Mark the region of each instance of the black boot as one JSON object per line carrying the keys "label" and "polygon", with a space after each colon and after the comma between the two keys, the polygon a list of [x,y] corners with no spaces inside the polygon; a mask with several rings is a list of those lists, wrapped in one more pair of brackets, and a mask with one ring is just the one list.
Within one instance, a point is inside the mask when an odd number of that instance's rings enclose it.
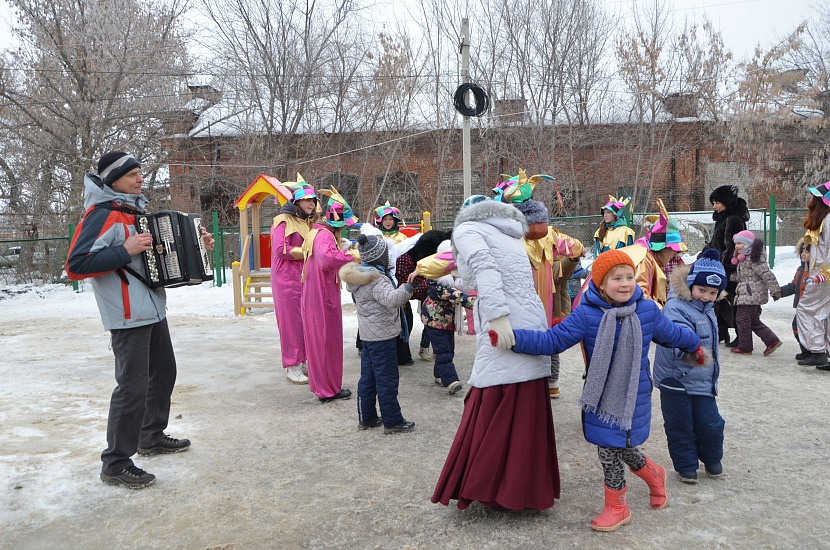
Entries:
{"label": "black boot", "polygon": [[[798,364],[804,366],[816,366],[817,368],[826,367],[828,364],[828,359],[824,353],[811,353],[810,356],[802,360],[798,361]],[[820,370],[826,370],[825,368]]]}
{"label": "black boot", "polygon": [[799,361],[802,360],[809,358],[812,355],[810,351],[804,351],[795,355],[795,359]]}

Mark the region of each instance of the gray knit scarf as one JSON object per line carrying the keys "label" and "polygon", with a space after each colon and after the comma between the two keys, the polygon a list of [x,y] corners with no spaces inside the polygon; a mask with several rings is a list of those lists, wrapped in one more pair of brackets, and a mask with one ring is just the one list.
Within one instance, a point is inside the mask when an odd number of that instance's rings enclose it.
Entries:
{"label": "gray knit scarf", "polygon": [[[579,404],[584,411],[594,413],[601,421],[616,425],[627,432],[631,427],[636,401],[642,351],[642,330],[639,318],[635,313],[636,303],[622,307],[611,307],[606,310],[600,323],[593,352]],[[614,350],[617,319],[621,319],[621,331]]]}

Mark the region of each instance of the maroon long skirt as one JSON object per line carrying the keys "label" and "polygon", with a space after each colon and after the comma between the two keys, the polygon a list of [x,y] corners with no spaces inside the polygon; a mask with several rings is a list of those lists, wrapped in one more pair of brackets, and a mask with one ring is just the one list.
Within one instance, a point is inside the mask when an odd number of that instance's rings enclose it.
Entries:
{"label": "maroon long skirt", "polygon": [[478,501],[487,506],[519,510],[527,508],[542,510],[552,507],[560,495],[560,483],[553,421],[552,417],[547,377],[521,383],[480,388],[471,387],[466,396],[463,415],[431,501],[447,505],[452,498],[458,501],[458,508],[464,510],[473,501]]}

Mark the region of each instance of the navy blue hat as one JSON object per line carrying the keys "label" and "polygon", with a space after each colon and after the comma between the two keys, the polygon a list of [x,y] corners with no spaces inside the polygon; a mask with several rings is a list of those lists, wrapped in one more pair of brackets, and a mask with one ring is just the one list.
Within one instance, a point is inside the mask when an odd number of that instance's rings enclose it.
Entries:
{"label": "navy blue hat", "polygon": [[720,253],[715,249],[708,249],[703,252],[702,256],[693,263],[687,277],[687,283],[690,288],[695,285],[716,288],[721,291],[725,289],[727,282],[725,270],[720,260]]}

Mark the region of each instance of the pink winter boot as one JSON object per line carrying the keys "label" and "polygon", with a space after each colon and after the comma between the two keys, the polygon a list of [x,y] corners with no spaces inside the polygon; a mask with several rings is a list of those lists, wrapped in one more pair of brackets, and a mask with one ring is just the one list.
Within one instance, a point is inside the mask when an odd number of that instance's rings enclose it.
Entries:
{"label": "pink winter boot", "polygon": [[615,531],[623,525],[628,525],[631,521],[631,513],[626,501],[627,485],[619,490],[613,490],[604,485],[605,501],[605,506],[602,512],[595,518],[591,521],[590,525],[593,530],[604,532],[610,532]]}
{"label": "pink winter boot", "polygon": [[650,458],[645,456],[646,465],[638,470],[631,470],[633,474],[641,478],[648,484],[650,492],[650,504],[653,509],[662,509],[666,507],[668,503],[668,497],[666,488],[667,474],[664,468],[654,463]]}

